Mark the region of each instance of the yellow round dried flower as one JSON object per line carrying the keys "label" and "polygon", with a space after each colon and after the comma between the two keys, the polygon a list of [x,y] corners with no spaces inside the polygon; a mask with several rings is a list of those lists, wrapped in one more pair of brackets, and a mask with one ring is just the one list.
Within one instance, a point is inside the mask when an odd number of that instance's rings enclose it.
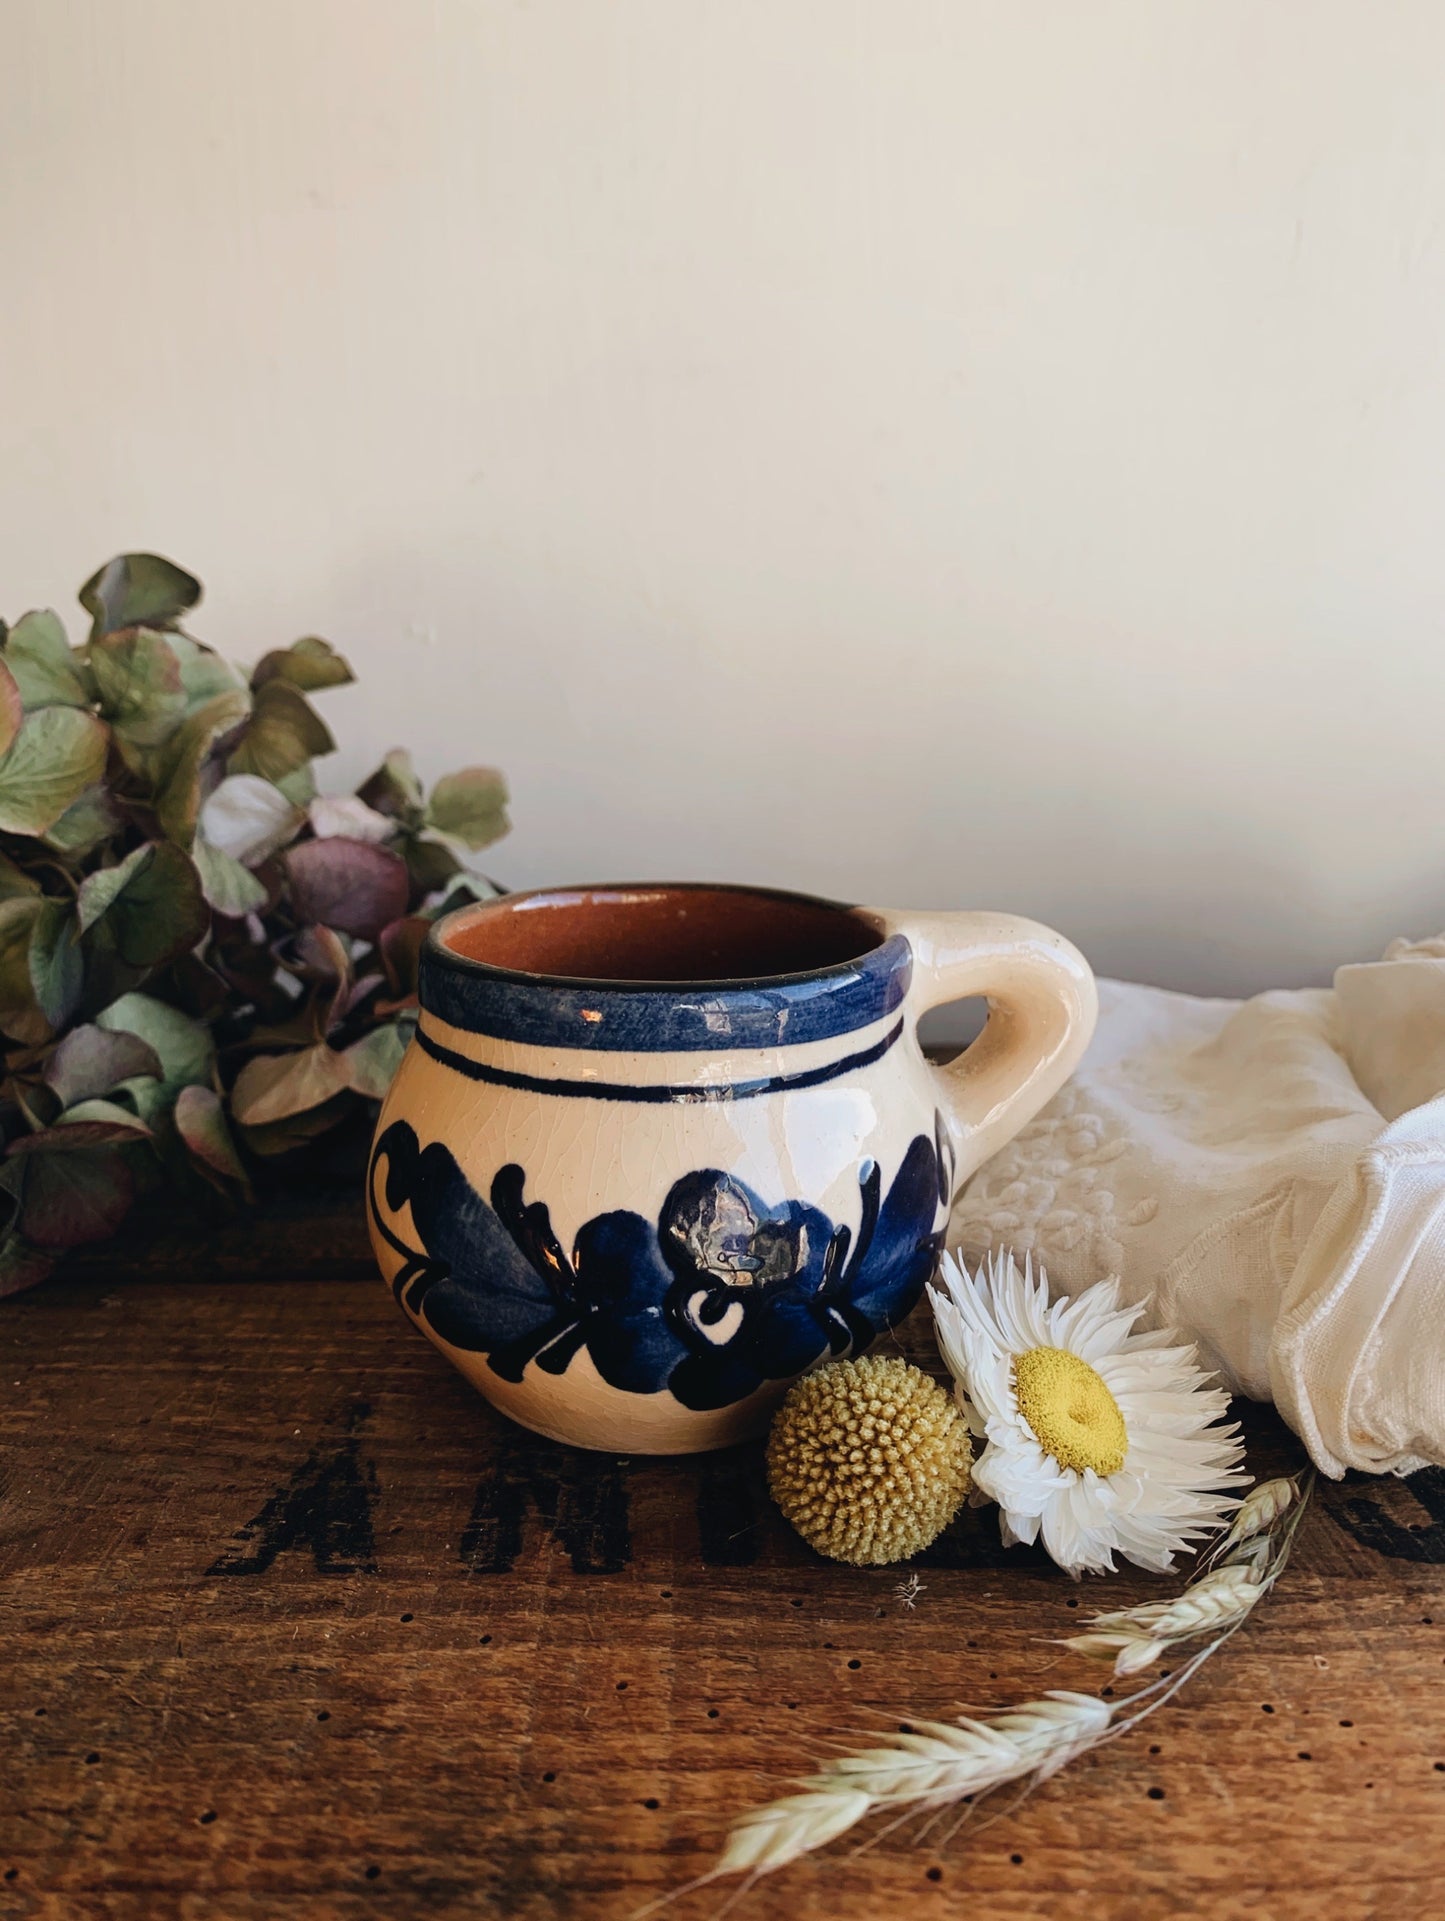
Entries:
{"label": "yellow round dried flower", "polygon": [[949,1394],[919,1369],[899,1358],[871,1356],[830,1363],[799,1381],[788,1394],[773,1421],[766,1455],[770,1492],[787,1519],[820,1554],[857,1565],[882,1565],[910,1558],[931,1543],[956,1514],[969,1489],[972,1446],[967,1426]]}

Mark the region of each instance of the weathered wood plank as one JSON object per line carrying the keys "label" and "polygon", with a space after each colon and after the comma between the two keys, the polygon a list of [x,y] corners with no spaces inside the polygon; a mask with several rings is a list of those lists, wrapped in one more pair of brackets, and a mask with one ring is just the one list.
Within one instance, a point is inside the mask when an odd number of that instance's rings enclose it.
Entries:
{"label": "weathered wood plank", "polygon": [[[296,1280],[233,1285],[55,1284],[0,1308],[0,1914],[109,1921],[348,1921],[365,1916],[624,1916],[706,1868],[731,1813],[773,1792],[833,1735],[953,1706],[1015,1700],[1043,1685],[1096,1685],[1097,1673],[1046,1643],[1092,1608],[1159,1590],[1141,1577],[1074,1586],[1032,1555],[998,1551],[990,1516],[967,1516],[925,1567],[917,1605],[904,1606],[896,1573],[841,1570],[813,1558],[766,1503],[754,1449],[706,1460],[617,1462],[536,1442],[501,1423],[400,1318],[380,1286]],[[755,1888],[734,1912],[793,1921],[880,1914],[1113,1917],[1437,1914],[1445,1858],[1445,1474],[1403,1485],[1354,1482],[1324,1491],[1281,1590],[1174,1706],[996,1821],[941,1847],[894,1834],[856,1859],[840,1846]],[[1255,1463],[1268,1472],[1293,1448],[1271,1417],[1253,1419]],[[679,1899],[677,1921],[715,1914],[732,1884]]]}

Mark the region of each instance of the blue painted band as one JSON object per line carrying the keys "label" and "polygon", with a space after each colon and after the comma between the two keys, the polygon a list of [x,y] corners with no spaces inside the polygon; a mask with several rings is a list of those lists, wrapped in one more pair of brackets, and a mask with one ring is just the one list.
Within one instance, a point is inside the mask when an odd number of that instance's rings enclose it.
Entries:
{"label": "blue painted band", "polygon": [[856,959],[812,973],[733,983],[639,985],[630,983],[550,980],[489,966],[450,952],[433,928],[421,953],[419,995],[422,1008],[462,1032],[545,1047],[625,1052],[697,1052],[785,1046],[837,1038],[874,1024],[901,1005],[911,981],[912,953],[906,938],[896,934]]}
{"label": "blue painted band", "polygon": [[632,1102],[692,1104],[736,1101],[766,1094],[797,1091],[819,1085],[881,1059],[901,1037],[904,1023],[901,1017],[879,1041],[865,1050],[816,1068],[741,1082],[708,1086],[668,1084],[630,1084],[533,1076],[473,1060],[434,1040],[422,1027],[417,1029],[416,1042],[436,1061],[470,1079],[543,1094]]}

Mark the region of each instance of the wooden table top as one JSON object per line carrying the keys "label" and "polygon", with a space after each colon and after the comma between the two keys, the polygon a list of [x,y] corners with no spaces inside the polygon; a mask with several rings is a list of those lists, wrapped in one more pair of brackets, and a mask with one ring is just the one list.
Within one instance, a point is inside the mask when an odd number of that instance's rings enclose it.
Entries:
{"label": "wooden table top", "polygon": [[[923,1592],[907,1606],[897,1570],[853,1571],[815,1559],[768,1504],[755,1448],[692,1460],[616,1460],[537,1441],[502,1422],[399,1316],[346,1226],[289,1273],[274,1231],[153,1255],[140,1275],[104,1261],[0,1307],[0,1914],[70,1921],[273,1921],[466,1916],[572,1917],[618,1921],[707,1868],[733,1813],[770,1797],[833,1739],[903,1718],[1020,1701],[1045,1686],[1097,1687],[1107,1676],[1050,1644],[1093,1608],[1173,1591],[1143,1576],[1073,1584],[1033,1552],[1000,1550],[993,1513],[967,1514],[919,1566]],[[1011,1811],[940,1848],[898,1831],[859,1855],[846,1841],[755,1886],[730,1912],[741,1917],[985,1916],[1206,1917],[1440,1915],[1445,1864],[1445,1474],[1431,1469],[1408,1483],[1355,1480],[1323,1488],[1281,1587],[1176,1701],[1136,1732],[1078,1763]],[[1272,1415],[1251,1416],[1251,1466],[1270,1473],[1298,1458]],[[717,1915],[735,1882],[687,1894],[663,1912],[681,1921]]]}

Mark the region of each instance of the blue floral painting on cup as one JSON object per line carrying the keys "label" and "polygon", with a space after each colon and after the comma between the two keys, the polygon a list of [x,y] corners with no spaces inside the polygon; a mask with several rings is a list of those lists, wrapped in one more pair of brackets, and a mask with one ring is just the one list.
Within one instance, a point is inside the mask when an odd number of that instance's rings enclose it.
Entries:
{"label": "blue floral painting on cup", "polygon": [[[823,1357],[861,1351],[912,1309],[933,1272],[941,1244],[952,1157],[942,1131],[913,1138],[885,1194],[878,1163],[867,1160],[859,1170],[860,1218],[857,1233],[801,1200],[767,1201],[734,1176],[713,1168],[698,1169],[673,1183],[654,1222],[628,1209],[599,1214],[580,1227],[569,1254],[558,1242],[545,1200],[527,1197],[525,1170],[513,1163],[499,1169],[484,1200],[441,1141],[423,1147],[409,1122],[396,1121],[376,1140],[367,1188],[377,1229],[402,1260],[392,1285],[397,1298],[450,1346],[483,1354],[499,1378],[518,1383],[528,1363],[560,1376],[585,1346],[599,1375],[617,1390],[648,1394],[667,1388],[687,1407],[701,1411],[732,1406],[769,1380],[791,1379]],[[381,1201],[391,1218],[408,1207],[419,1246],[410,1246],[382,1217]]]}

